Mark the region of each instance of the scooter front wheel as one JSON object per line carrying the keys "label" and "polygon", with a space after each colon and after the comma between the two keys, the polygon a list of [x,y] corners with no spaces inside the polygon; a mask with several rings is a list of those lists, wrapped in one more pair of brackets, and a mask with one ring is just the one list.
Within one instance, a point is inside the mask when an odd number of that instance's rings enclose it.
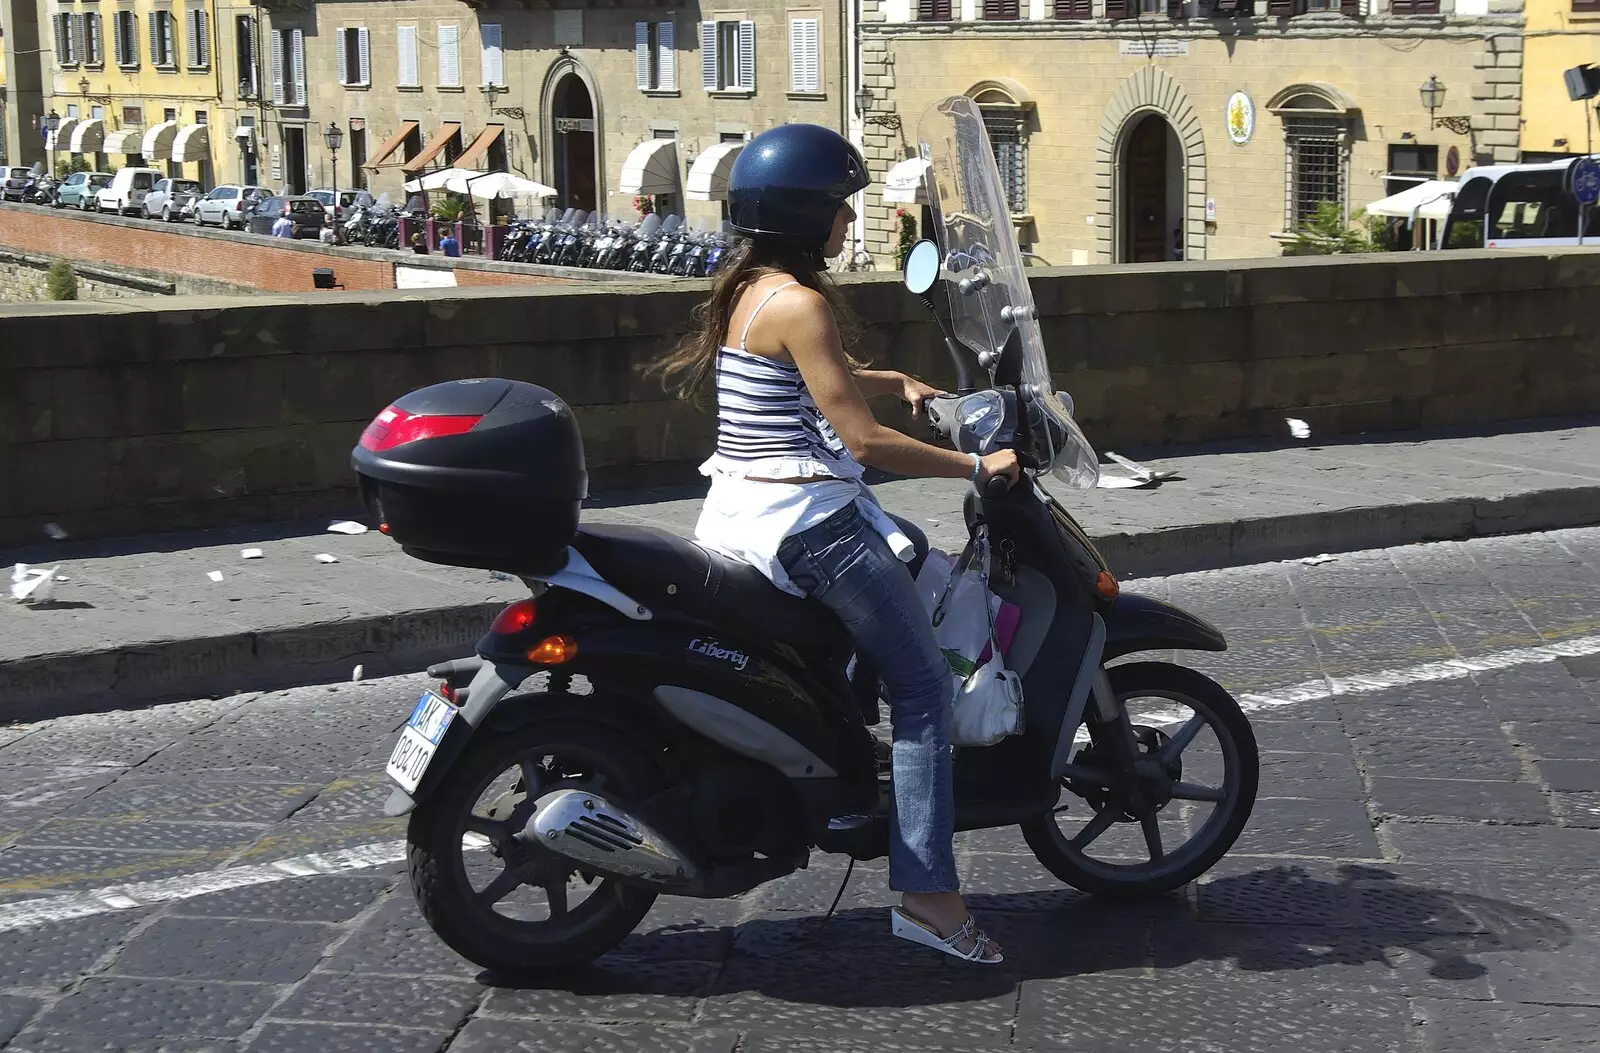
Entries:
{"label": "scooter front wheel", "polygon": [[651,909],[656,894],[612,879],[579,872],[574,863],[519,838],[539,797],[557,788],[589,788],[622,805],[647,798],[660,790],[664,777],[649,753],[627,737],[602,725],[545,717],[505,734],[480,734],[470,742],[435,791],[412,814],[408,829],[410,882],[424,918],[441,940],[467,959],[504,977],[532,976],[593,961],[627,937]]}
{"label": "scooter front wheel", "polygon": [[1114,693],[1131,723],[1137,756],[1131,773],[1119,770],[1118,749],[1104,739],[1127,725],[1085,727],[1062,782],[1063,794],[1054,810],[1022,825],[1023,836],[1040,862],[1065,883],[1092,894],[1116,897],[1139,897],[1163,894],[1191,882],[1215,865],[1234,844],[1249,818],[1258,789],[1259,755],[1252,728],[1236,700],[1223,687],[1199,672],[1168,663],[1146,661],[1107,669]]}

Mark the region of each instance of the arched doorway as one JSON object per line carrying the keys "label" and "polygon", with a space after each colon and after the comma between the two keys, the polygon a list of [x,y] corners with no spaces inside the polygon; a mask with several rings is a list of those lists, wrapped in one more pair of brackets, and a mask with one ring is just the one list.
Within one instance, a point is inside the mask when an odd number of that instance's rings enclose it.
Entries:
{"label": "arched doorway", "polygon": [[1133,117],[1125,128],[1121,159],[1120,220],[1122,227],[1118,262],[1144,263],[1180,260],[1184,255],[1184,194],[1183,147],[1171,125],[1159,113],[1147,112]]}
{"label": "arched doorway", "polygon": [[[1103,117],[1096,153],[1096,169],[1099,201],[1095,221],[1098,260],[1106,263],[1125,262],[1140,258],[1203,260],[1207,256],[1206,183],[1206,153],[1200,117],[1181,85],[1163,67],[1147,66],[1128,76],[1113,94]],[[1143,253],[1134,250],[1129,203],[1134,133],[1143,131],[1138,145],[1145,169],[1139,179],[1148,202],[1156,199],[1156,183],[1165,181],[1164,213],[1150,226],[1166,230],[1165,253],[1157,256],[1149,246],[1155,239],[1147,234]],[[1153,126],[1146,128],[1143,123],[1154,118]]]}
{"label": "arched doorway", "polygon": [[595,107],[587,85],[575,72],[569,71],[557,83],[553,96],[552,115],[557,143],[554,152],[554,184],[560,193],[556,203],[563,208],[571,207],[595,212],[597,200]]}

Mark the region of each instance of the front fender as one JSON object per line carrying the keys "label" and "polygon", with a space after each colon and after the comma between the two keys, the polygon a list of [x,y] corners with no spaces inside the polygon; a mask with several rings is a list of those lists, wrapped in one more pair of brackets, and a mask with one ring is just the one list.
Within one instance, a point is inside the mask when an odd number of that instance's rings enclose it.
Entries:
{"label": "front fender", "polygon": [[1124,592],[1117,597],[1104,617],[1107,633],[1104,655],[1106,661],[1137,652],[1174,649],[1187,650],[1224,651],[1228,647],[1222,633],[1207,621],[1172,605],[1149,597]]}

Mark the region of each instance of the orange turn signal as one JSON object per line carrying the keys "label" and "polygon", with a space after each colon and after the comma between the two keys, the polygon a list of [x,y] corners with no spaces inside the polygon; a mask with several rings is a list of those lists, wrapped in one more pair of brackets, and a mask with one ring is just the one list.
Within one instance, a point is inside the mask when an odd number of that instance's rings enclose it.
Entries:
{"label": "orange turn signal", "polygon": [[562,635],[554,635],[546,638],[529,650],[527,659],[534,664],[549,665],[563,664],[576,658],[578,649],[577,641],[570,637]]}
{"label": "orange turn signal", "polygon": [[1119,584],[1113,575],[1105,570],[1098,574],[1095,587],[1099,596],[1109,600],[1117,597],[1120,590]]}

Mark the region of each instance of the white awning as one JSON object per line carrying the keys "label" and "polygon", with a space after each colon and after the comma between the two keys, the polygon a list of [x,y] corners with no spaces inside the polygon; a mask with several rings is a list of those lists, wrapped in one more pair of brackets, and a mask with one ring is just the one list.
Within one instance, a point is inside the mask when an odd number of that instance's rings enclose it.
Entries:
{"label": "white awning", "polygon": [[242,145],[254,145],[255,128],[250,125],[244,125],[242,124],[235,127],[232,138]]}
{"label": "white awning", "polygon": [[204,161],[210,157],[209,134],[209,126],[202,124],[192,124],[181,127],[174,140],[170,160],[179,163]]}
{"label": "white awning", "polygon": [[921,158],[911,158],[897,163],[888,172],[884,181],[883,200],[887,202],[921,204],[928,203],[924,186],[924,175],[931,163]]}
{"label": "white awning", "polygon": [[137,130],[123,130],[106,134],[100,151],[109,155],[121,155],[138,154],[142,152],[142,133]]}
{"label": "white awning", "polygon": [[70,141],[73,130],[79,122],[79,118],[62,118],[55,133],[46,136],[46,151],[52,153],[64,150]]}
{"label": "white awning", "polygon": [[663,138],[649,140],[638,145],[630,153],[624,163],[618,189],[620,193],[649,195],[675,193],[679,191],[676,145],[676,139]]}
{"label": "white awning", "polygon": [[720,143],[709,147],[698,156],[691,167],[688,176],[686,195],[691,200],[713,201],[726,199],[728,178],[735,160],[745,144],[741,141]]}
{"label": "white awning", "polygon": [[99,152],[103,146],[105,135],[104,119],[99,118],[90,118],[81,121],[73,127],[68,147],[70,153],[78,154]]}
{"label": "white awning", "polygon": [[179,126],[177,121],[168,121],[154,125],[142,135],[140,153],[150,160],[168,157],[171,152],[173,141],[177,133]]}
{"label": "white awning", "polygon": [[1459,184],[1455,181],[1437,180],[1427,180],[1398,193],[1371,203],[1365,208],[1368,215],[1411,219],[1415,213],[1416,218],[1427,220],[1443,220],[1447,218]]}

